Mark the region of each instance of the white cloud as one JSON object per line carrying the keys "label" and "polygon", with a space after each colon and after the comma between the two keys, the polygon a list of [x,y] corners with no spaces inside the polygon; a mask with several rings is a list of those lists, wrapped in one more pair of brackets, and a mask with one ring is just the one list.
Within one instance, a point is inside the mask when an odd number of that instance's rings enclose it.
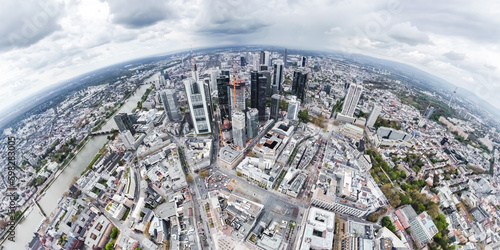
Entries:
{"label": "white cloud", "polygon": [[[4,20],[0,25],[0,68],[2,75],[0,82],[0,99],[13,103],[34,94],[41,89],[65,79],[118,62],[191,47],[248,44],[262,44],[277,45],[303,49],[349,51],[410,64],[472,91],[485,89],[487,83],[489,92],[500,94],[500,87],[490,83],[500,78],[500,74],[497,69],[500,64],[500,48],[496,45],[500,37],[500,16],[494,13],[500,6],[496,1],[435,1],[362,0],[357,2],[320,0],[305,1],[269,0],[248,1],[240,0],[177,0],[161,1],[157,0],[139,1],[88,0],[82,1],[58,0],[48,6],[55,6],[48,12],[36,2],[6,0],[0,11]],[[45,22],[39,22],[36,35],[19,42],[6,40],[11,32],[22,32],[25,17],[32,18],[40,13],[54,13]],[[489,102],[500,108],[500,98],[489,98]]]}

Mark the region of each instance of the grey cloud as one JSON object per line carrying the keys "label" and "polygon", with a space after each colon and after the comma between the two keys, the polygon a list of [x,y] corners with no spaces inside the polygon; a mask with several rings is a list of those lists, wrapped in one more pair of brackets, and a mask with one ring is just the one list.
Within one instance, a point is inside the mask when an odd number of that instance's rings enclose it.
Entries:
{"label": "grey cloud", "polygon": [[2,21],[0,25],[0,52],[14,48],[20,48],[27,47],[38,42],[61,28],[57,21],[62,15],[62,7],[60,4],[49,1],[34,1],[36,0],[24,1],[9,0],[2,2],[2,8],[0,8],[0,16],[2,16]]}
{"label": "grey cloud", "polygon": [[411,20],[413,24],[425,31],[427,31],[442,35],[460,36],[472,40],[480,42],[497,43],[500,39],[500,27],[498,24],[500,21],[500,17],[494,12],[500,8],[499,3],[494,1],[488,2],[464,1],[443,1],[423,0],[421,1],[405,1],[403,5],[403,14],[399,17],[405,20]]}
{"label": "grey cloud", "polygon": [[260,9],[255,7],[262,4],[254,3],[250,4],[247,2],[239,0],[230,0],[222,1],[208,0],[203,2],[202,11],[198,16],[195,21],[197,31],[203,34],[218,35],[238,35],[254,33],[270,25],[260,15],[259,17]]}
{"label": "grey cloud", "polygon": [[121,25],[127,28],[137,29],[153,25],[163,20],[174,18],[175,16],[169,7],[168,2],[160,0],[127,1],[126,3],[118,0],[107,0],[109,5],[113,23]]}
{"label": "grey cloud", "polygon": [[397,41],[405,43],[412,46],[415,46],[419,44],[425,44],[430,42],[429,36],[425,33],[421,31],[416,27],[409,22],[405,22],[403,23],[399,23],[393,26],[388,33],[389,36]]}
{"label": "grey cloud", "polygon": [[461,61],[465,59],[465,54],[452,51],[450,51],[448,52],[443,54],[447,59],[455,61]]}

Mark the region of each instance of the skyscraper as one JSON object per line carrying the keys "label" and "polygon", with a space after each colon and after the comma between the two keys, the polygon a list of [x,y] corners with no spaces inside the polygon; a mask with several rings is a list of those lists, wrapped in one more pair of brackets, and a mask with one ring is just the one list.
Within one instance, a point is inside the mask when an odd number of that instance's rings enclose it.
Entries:
{"label": "skyscraper", "polygon": [[246,61],[245,57],[241,56],[240,59],[240,63],[241,67],[246,66]]}
{"label": "skyscraper", "polygon": [[243,149],[246,145],[246,138],[245,119],[245,115],[242,111],[238,110],[234,110],[233,112],[232,110],[232,124],[233,140],[234,144]]}
{"label": "skyscraper", "polygon": [[179,109],[178,101],[175,90],[173,89],[166,89],[160,93],[160,95],[164,108],[164,109],[167,114],[169,120],[172,121],[178,121],[182,119],[182,116]]}
{"label": "skyscraper", "polygon": [[279,117],[279,110],[281,98],[282,97],[278,94],[273,94],[271,98],[270,116],[270,119],[275,119],[273,120],[277,121]]}
{"label": "skyscraper", "polygon": [[257,136],[258,132],[258,127],[259,123],[258,119],[259,117],[259,113],[257,109],[253,108],[250,108],[246,113],[247,123],[246,127],[247,137],[249,138],[253,138]]}
{"label": "skyscraper", "polygon": [[135,148],[135,141],[133,136],[129,130],[124,130],[126,131],[120,132],[119,137],[122,142],[127,150],[134,150]]}
{"label": "skyscraper", "polygon": [[213,69],[211,72],[210,78],[211,76],[210,85],[212,90],[217,90],[217,78],[219,77],[220,73],[221,72],[217,69]]}
{"label": "skyscraper", "polygon": [[222,75],[217,78],[218,101],[219,103],[219,108],[221,116],[222,121],[223,120],[230,117],[229,100],[229,92],[228,94],[229,88],[229,76],[223,75]]}
{"label": "skyscraper", "polygon": [[300,106],[300,101],[298,100],[292,100],[288,102],[288,106],[287,119],[292,120],[298,120],[298,114]]}
{"label": "skyscraper", "polygon": [[331,85],[329,84],[325,84],[323,90],[324,91],[329,95],[331,92]]}
{"label": "skyscraper", "polygon": [[283,62],[279,61],[273,65],[273,77],[274,75],[272,86],[272,94],[279,94],[279,91],[280,93],[282,86],[283,81],[284,83],[283,65]]}
{"label": "skyscraper", "polygon": [[299,71],[295,71],[293,76],[292,87],[292,94],[296,96],[303,103],[304,103],[306,95],[305,90],[307,79],[307,73],[303,73]]}
{"label": "skyscraper", "polygon": [[286,47],[285,49],[283,61],[284,67],[287,68],[287,57],[288,55]]}
{"label": "skyscraper", "polygon": [[263,74],[256,71],[252,71],[251,74],[251,107],[253,108],[257,108],[257,109],[259,113],[259,120],[264,122],[265,118],[266,99],[267,77],[263,76]]}
{"label": "skyscraper", "polygon": [[428,121],[432,115],[434,111],[434,107],[430,106],[432,107],[428,107],[430,108],[426,109],[425,113],[425,117]]}
{"label": "skyscraper", "polygon": [[209,113],[207,102],[206,94],[204,85],[202,81],[197,82],[191,79],[184,80],[185,89],[189,107],[194,129],[196,134],[209,133],[211,132]]}
{"label": "skyscraper", "polygon": [[373,128],[374,124],[376,121],[379,115],[381,110],[381,106],[375,104],[369,116],[365,126],[368,127]]}
{"label": "skyscraper", "polygon": [[114,119],[116,124],[120,132],[122,132],[128,130],[133,134],[136,132],[133,126],[133,124],[126,113],[120,113],[116,115],[115,114]]}
{"label": "skyscraper", "polygon": [[229,85],[228,86],[229,100],[231,112],[234,110],[238,110],[243,111],[246,109],[246,94],[245,96],[246,82],[242,79],[238,79],[234,85],[234,81],[230,81]]}
{"label": "skyscraper", "polygon": [[341,113],[342,115],[352,117],[355,111],[356,106],[359,101],[363,88],[360,84],[356,84],[352,83],[354,84],[350,84],[347,94],[344,100],[344,102]]}
{"label": "skyscraper", "polygon": [[261,51],[260,54],[260,63],[261,65],[265,65],[269,67],[271,66],[270,63],[270,53],[267,51]]}
{"label": "skyscraper", "polygon": [[267,71],[263,71],[261,72],[264,77],[266,77],[266,85],[265,83],[266,88],[265,93],[266,97],[270,97],[272,94],[272,81],[271,72]]}
{"label": "skyscraper", "polygon": [[304,56],[302,56],[298,66],[301,67],[306,67],[307,62],[307,58]]}

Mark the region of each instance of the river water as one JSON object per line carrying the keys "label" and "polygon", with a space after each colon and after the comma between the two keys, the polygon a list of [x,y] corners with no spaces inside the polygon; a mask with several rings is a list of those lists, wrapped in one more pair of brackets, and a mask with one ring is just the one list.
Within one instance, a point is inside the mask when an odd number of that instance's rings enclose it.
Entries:
{"label": "river water", "polygon": [[[107,140],[106,135],[95,136],[89,140],[87,144],[83,147],[63,172],[46,191],[44,195],[39,202],[39,204],[45,213],[49,214],[57,208],[57,202],[69,188],[74,177],[79,177],[81,173],[88,165],[106,142]],[[18,226],[17,224],[15,238],[16,242],[12,242],[8,240],[4,242],[3,247],[8,250],[13,249],[26,249],[28,244],[32,239],[37,228],[40,224],[43,218],[36,207],[30,213]],[[133,95],[125,103],[121,108],[118,113],[130,113],[137,105],[137,103],[145,92],[152,84],[147,84],[139,87]],[[108,130],[112,128],[118,129],[113,119],[110,119],[102,128],[102,130]],[[158,73],[149,78],[146,82],[152,80],[158,79]]]}

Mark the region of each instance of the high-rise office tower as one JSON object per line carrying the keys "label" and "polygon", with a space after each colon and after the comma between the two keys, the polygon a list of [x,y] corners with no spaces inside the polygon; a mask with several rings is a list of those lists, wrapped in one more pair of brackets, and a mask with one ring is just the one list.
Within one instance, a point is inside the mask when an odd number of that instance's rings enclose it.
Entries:
{"label": "high-rise office tower", "polygon": [[266,97],[270,97],[272,94],[272,81],[271,72],[267,71],[261,71],[263,72],[259,72],[265,77],[266,77],[266,85],[265,83],[266,88],[265,93]]}
{"label": "high-rise office tower", "polygon": [[133,126],[133,124],[126,113],[120,113],[116,115],[115,114],[114,119],[116,124],[120,132],[122,132],[126,130],[129,130],[133,135],[136,132]]}
{"label": "high-rise office tower", "polygon": [[211,90],[215,90],[219,89],[217,87],[217,78],[219,77],[220,73],[221,72],[217,69],[213,69],[211,72],[210,76],[211,78],[210,82]]}
{"label": "high-rise office tower", "polygon": [[295,71],[293,76],[292,87],[292,94],[293,94],[303,103],[304,103],[306,95],[306,87],[307,77],[307,73],[303,73],[299,71]]}
{"label": "high-rise office tower", "polygon": [[246,61],[245,57],[241,56],[240,59],[240,63],[241,67],[246,66]]}
{"label": "high-rise office tower", "polygon": [[279,61],[277,61],[273,66],[273,76],[272,90],[272,94],[279,94],[280,90],[281,92],[283,82],[284,82],[283,62]]}
{"label": "high-rise office tower", "polygon": [[425,112],[425,117],[428,121],[430,119],[434,111],[434,107],[430,106],[432,107],[427,108]]}
{"label": "high-rise office tower", "polygon": [[223,120],[230,117],[229,100],[229,92],[228,94],[229,88],[229,76],[223,75],[222,75],[217,78],[218,101],[219,103],[219,108],[221,116],[222,121]]}
{"label": "high-rise office tower", "polygon": [[259,121],[258,122],[259,117],[259,113],[257,109],[253,108],[250,108],[246,113],[247,122],[246,126],[247,136],[248,138],[252,138],[256,137],[258,133],[258,129]]}
{"label": "high-rise office tower", "polygon": [[238,79],[234,85],[234,81],[230,81],[228,88],[230,107],[232,113],[233,110],[237,110],[244,111],[246,108],[246,94],[245,96],[246,82],[242,79]]}
{"label": "high-rise office tower", "polygon": [[225,76],[230,77],[230,72],[227,70],[221,70],[221,74],[219,74]]}
{"label": "high-rise office tower", "polygon": [[325,84],[323,90],[324,91],[329,95],[331,92],[331,85],[329,84]]}
{"label": "high-rise office tower", "polygon": [[232,126],[233,140],[234,144],[243,149],[246,145],[246,132],[245,119],[245,115],[242,111],[238,110],[234,110],[233,112],[232,110]]}
{"label": "high-rise office tower", "polygon": [[374,125],[379,115],[381,110],[381,106],[375,104],[369,116],[365,126],[368,127],[373,128]]}
{"label": "high-rise office tower", "polygon": [[135,140],[133,136],[129,130],[124,130],[126,131],[120,132],[119,137],[122,142],[127,150],[134,150],[135,148]]}
{"label": "high-rise office tower", "polygon": [[298,114],[300,106],[300,101],[298,100],[291,100],[288,102],[288,106],[287,119],[292,120],[298,120]]}
{"label": "high-rise office tower", "polygon": [[200,81],[197,82],[192,79],[185,79],[184,82],[185,89],[187,98],[194,129],[196,134],[209,133],[211,132],[209,113],[206,96],[205,85]]}
{"label": "high-rise office tower", "polygon": [[169,120],[172,121],[178,121],[182,119],[182,116],[179,109],[178,101],[175,90],[173,89],[166,89],[160,93],[160,95],[164,108],[164,109],[167,114]]}
{"label": "high-rise office tower", "polygon": [[302,56],[298,66],[301,67],[306,67],[307,63],[307,58],[304,56]]}
{"label": "high-rise office tower", "polygon": [[256,71],[252,71],[251,74],[251,107],[253,108],[257,108],[257,109],[259,113],[259,120],[264,122],[265,118],[266,99],[267,77],[263,76],[263,74]]}
{"label": "high-rise office tower", "polygon": [[212,94],[211,96],[212,91],[210,85],[210,78],[207,76],[203,81],[205,93],[206,100],[207,102],[207,106],[209,117],[209,122],[212,122],[213,120],[213,114],[214,110],[213,107]]}
{"label": "high-rise office tower", "polygon": [[279,117],[279,112],[281,97],[279,94],[273,94],[271,98],[270,116],[270,119],[275,119],[273,120],[277,121]]}
{"label": "high-rise office tower", "polygon": [[271,66],[270,63],[270,52],[266,51],[261,51],[260,54],[260,65],[265,65],[269,67]]}
{"label": "high-rise office tower", "polygon": [[347,94],[344,100],[344,102],[341,113],[342,115],[352,117],[355,111],[356,106],[359,101],[363,88],[360,84],[356,84],[352,83],[354,84],[350,84]]}
{"label": "high-rise office tower", "polygon": [[170,79],[170,78],[166,69],[164,69],[160,71],[160,75],[158,77],[158,85],[155,84],[156,88],[159,89],[166,86],[166,80]]}
{"label": "high-rise office tower", "polygon": [[283,61],[284,67],[287,68],[287,57],[288,55],[286,47],[285,49]]}

